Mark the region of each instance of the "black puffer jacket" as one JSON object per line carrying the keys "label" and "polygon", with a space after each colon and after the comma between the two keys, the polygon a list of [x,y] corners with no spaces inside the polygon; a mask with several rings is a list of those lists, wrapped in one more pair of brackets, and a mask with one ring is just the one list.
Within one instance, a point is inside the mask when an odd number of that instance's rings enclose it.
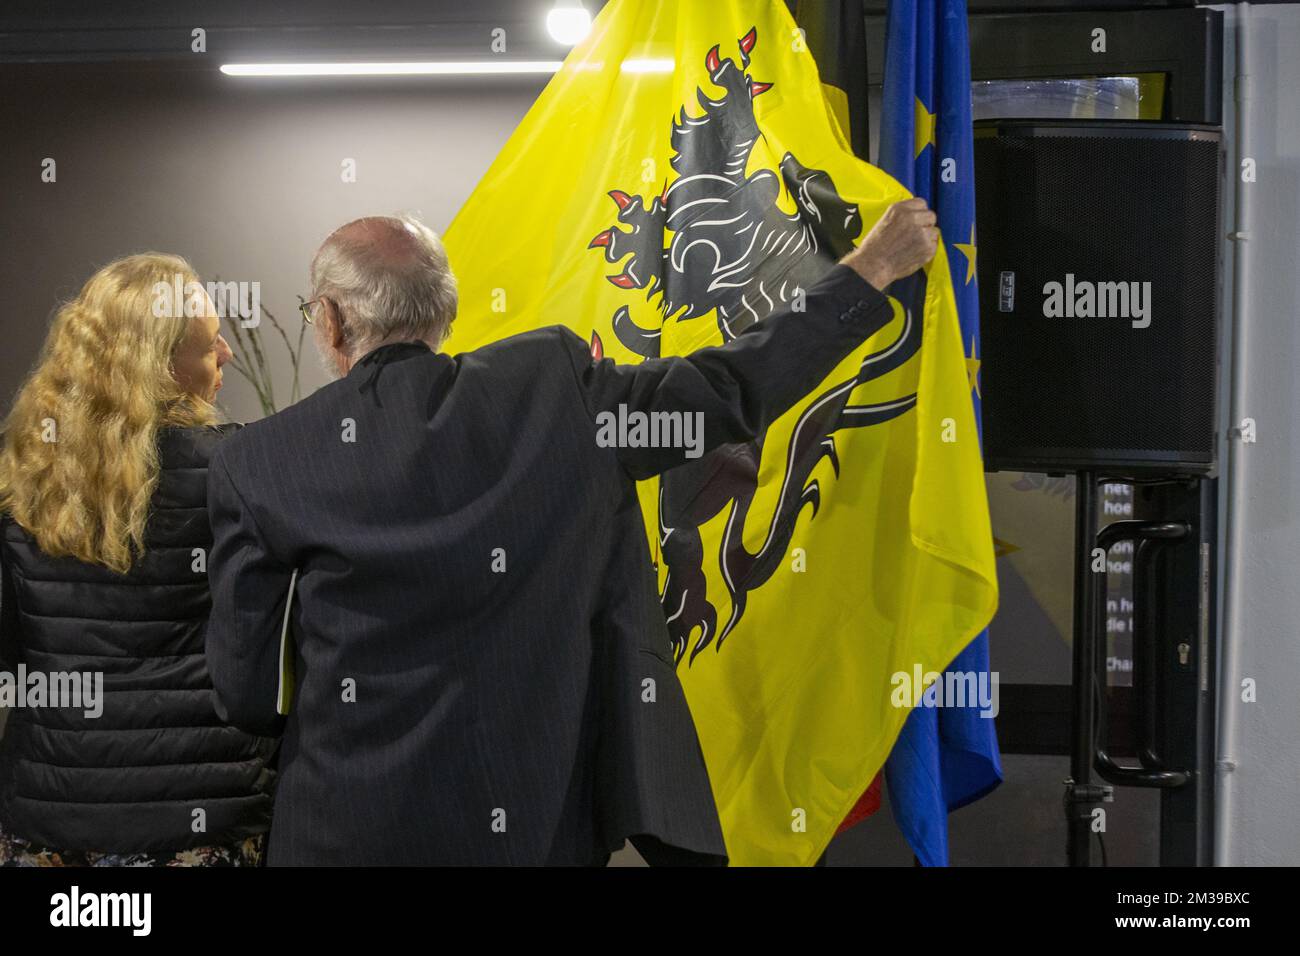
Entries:
{"label": "black puffer jacket", "polygon": [[0,649],[5,669],[15,673],[20,662],[30,672],[103,672],[102,715],[88,718],[83,707],[33,707],[11,710],[0,750],[0,827],[38,846],[54,850],[165,853],[197,846],[231,844],[268,829],[275,772],[267,767],[276,743],[223,725],[217,718],[203,650],[210,603],[205,564],[212,537],[206,507],[207,464],[214,449],[234,426],[201,429],[165,429],[158,440],[162,470],[147,529],[145,556],[126,577],[73,559],[46,557],[27,533],[8,517],[0,518],[0,539],[6,580],[0,610]]}

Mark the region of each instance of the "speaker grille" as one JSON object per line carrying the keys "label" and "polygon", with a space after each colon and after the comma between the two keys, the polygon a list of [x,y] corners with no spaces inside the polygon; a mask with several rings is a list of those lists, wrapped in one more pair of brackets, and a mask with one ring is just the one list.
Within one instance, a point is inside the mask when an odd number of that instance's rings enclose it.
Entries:
{"label": "speaker grille", "polygon": [[[1213,462],[1214,444],[1218,206],[1220,150],[1217,138],[1141,134],[1128,126],[1118,135],[1001,125],[979,131],[975,145],[985,457],[990,466],[1050,470],[1116,467],[1203,471]],[[1086,309],[1089,282],[1094,312],[1117,311],[1117,316],[1047,317],[1049,283],[1060,284],[1059,302],[1064,309],[1071,275],[1077,304]],[[1150,325],[1139,329],[1136,307],[1144,298]]]}

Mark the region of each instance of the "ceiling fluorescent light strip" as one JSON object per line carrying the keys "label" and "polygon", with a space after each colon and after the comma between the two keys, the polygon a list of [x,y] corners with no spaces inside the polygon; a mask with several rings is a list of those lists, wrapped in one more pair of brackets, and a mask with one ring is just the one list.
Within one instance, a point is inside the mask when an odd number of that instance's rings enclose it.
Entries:
{"label": "ceiling fluorescent light strip", "polygon": [[498,74],[542,74],[555,73],[562,65],[562,61],[501,61],[395,62],[265,63],[223,64],[219,69],[223,74],[234,76],[367,76],[392,75],[475,75]]}

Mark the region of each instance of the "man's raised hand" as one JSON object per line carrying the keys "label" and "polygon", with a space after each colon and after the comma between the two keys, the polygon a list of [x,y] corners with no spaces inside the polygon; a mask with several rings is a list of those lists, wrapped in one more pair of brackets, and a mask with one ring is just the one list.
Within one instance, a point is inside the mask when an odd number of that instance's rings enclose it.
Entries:
{"label": "man's raised hand", "polygon": [[930,261],[936,253],[939,236],[937,217],[922,198],[914,197],[891,205],[861,243],[840,261],[854,269],[877,290],[884,291],[892,282],[910,275]]}

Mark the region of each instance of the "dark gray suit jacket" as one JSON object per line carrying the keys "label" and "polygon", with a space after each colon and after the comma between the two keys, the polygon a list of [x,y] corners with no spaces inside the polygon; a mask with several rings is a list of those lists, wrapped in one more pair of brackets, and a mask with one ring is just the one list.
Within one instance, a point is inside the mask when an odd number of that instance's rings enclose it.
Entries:
{"label": "dark gray suit jacket", "polygon": [[[806,313],[772,315],[723,347],[626,366],[592,358],[586,342],[559,326],[528,333],[453,358],[414,343],[380,347],[343,378],[282,413],[251,425],[220,447],[210,466],[209,503],[215,542],[209,562],[213,607],[206,651],[223,718],[253,733],[283,733],[268,860],[274,864],[600,864],[629,837],[650,862],[724,862],[726,851],[696,733],[672,660],[634,481],[686,462],[682,448],[609,448],[597,444],[596,415],[619,408],[704,414],[705,449],[754,438],[891,317],[889,301],[847,267],[837,266],[807,294]],[[291,576],[298,575],[289,617],[297,661],[295,694],[287,720],[277,715],[281,633]]]}

